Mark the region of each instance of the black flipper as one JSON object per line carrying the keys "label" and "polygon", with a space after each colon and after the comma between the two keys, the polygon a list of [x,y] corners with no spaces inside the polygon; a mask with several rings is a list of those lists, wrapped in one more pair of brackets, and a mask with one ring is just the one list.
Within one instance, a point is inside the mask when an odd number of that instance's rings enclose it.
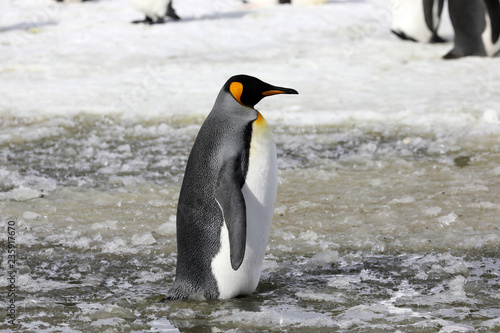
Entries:
{"label": "black flipper", "polygon": [[243,194],[241,190],[245,181],[242,169],[241,155],[225,162],[219,172],[215,196],[222,210],[223,216],[228,229],[229,237],[231,266],[235,271],[239,268],[245,256],[246,238],[246,206]]}
{"label": "black flipper", "polygon": [[177,14],[174,8],[173,9],[172,1],[170,1],[167,7],[167,9],[166,16],[176,21],[179,20],[180,20],[180,18]]}
{"label": "black flipper", "polygon": [[500,36],[500,4],[498,0],[485,0],[485,2],[488,12],[489,15],[492,32],[491,33],[491,40],[494,45],[498,40]]}

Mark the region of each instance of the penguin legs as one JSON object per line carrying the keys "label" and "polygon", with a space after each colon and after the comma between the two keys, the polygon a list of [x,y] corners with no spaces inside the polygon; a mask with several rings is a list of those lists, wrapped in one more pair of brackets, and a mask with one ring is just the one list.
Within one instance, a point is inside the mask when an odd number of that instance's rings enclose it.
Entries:
{"label": "penguin legs", "polygon": [[424,8],[424,15],[426,24],[432,32],[432,36],[429,42],[432,43],[443,43],[447,41],[437,34],[437,32],[440,23],[442,10],[444,5],[444,0],[423,0]]}
{"label": "penguin legs", "polygon": [[153,19],[147,16],[146,16],[144,20],[136,20],[132,21],[133,24],[137,24],[142,23],[151,25],[156,23]]}
{"label": "penguin legs", "polygon": [[486,26],[485,13],[485,9],[481,0],[470,0],[466,1],[456,0],[449,0],[448,4],[450,17],[455,33],[454,48],[442,58],[447,59],[454,59],[466,56],[486,56],[485,46],[482,40],[482,34]]}

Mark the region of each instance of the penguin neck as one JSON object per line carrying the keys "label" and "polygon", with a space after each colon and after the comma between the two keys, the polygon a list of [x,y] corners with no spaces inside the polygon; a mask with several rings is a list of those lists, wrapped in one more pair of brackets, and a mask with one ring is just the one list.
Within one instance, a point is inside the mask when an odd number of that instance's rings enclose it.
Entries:
{"label": "penguin neck", "polygon": [[216,100],[213,108],[211,113],[225,117],[238,117],[244,120],[252,121],[257,119],[260,113],[254,108],[243,105],[237,101],[231,94],[223,90],[221,90]]}

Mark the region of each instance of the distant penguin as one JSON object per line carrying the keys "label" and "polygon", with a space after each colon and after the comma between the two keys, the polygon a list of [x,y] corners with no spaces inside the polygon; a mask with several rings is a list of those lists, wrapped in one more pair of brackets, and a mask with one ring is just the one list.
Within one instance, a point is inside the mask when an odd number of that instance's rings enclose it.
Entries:
{"label": "distant penguin", "polygon": [[444,0],[391,0],[391,6],[392,18],[391,31],[402,39],[425,43],[430,42],[430,43],[445,42],[442,38],[438,36],[437,31],[439,26]]}
{"label": "distant penguin", "polygon": [[72,3],[81,2],[89,2],[93,0],[56,0],[56,2]]}
{"label": "distant penguin", "polygon": [[144,20],[136,20],[131,23],[143,23],[150,24],[165,23],[165,17],[168,17],[175,21],[181,19],[176,13],[174,9],[172,4],[173,0],[129,0],[132,7],[139,11],[144,13],[146,17]]}
{"label": "distant penguin", "polygon": [[455,35],[454,48],[442,58],[447,59],[453,59],[468,56],[493,56],[500,52],[500,43],[499,39],[500,33],[500,4],[499,0],[469,0],[465,1],[459,0],[449,0],[448,4],[450,17],[454,29]]}
{"label": "distant penguin", "polygon": [[201,127],[189,156],[180,193],[177,212],[177,246],[178,250],[175,282],[163,300],[182,299],[199,296],[209,299],[225,299],[252,293],[258,284],[272,219],[277,189],[277,159],[274,140],[270,129],[263,117],[254,107],[264,97],[279,94],[297,94],[296,90],[274,86],[248,75],[238,75],[230,78],[224,85],[219,93],[212,110]]}
{"label": "distant penguin", "polygon": [[301,5],[315,5],[327,3],[330,0],[248,0],[247,3],[249,3],[262,6],[270,6],[278,4],[282,4]]}

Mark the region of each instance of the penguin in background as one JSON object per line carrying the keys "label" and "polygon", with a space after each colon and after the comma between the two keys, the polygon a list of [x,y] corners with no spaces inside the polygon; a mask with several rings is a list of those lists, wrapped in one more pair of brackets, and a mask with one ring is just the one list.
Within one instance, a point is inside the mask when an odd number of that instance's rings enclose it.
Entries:
{"label": "penguin in background", "polygon": [[391,0],[391,6],[392,18],[391,27],[391,31],[400,38],[404,40],[408,40],[416,42],[431,43],[437,43],[446,42],[437,33],[443,8],[444,0]]}
{"label": "penguin in background", "polygon": [[448,6],[450,18],[455,34],[454,48],[442,58],[447,59],[454,59],[466,56],[494,56],[500,52],[500,43],[499,39],[500,33],[500,0],[469,0],[465,1],[457,0],[449,0]]}
{"label": "penguin in background", "polygon": [[327,3],[330,0],[247,0],[243,2],[247,3],[254,4],[262,6],[270,6],[280,4],[302,5],[315,5]]}
{"label": "penguin in background", "polygon": [[277,190],[277,158],[274,140],[270,129],[263,117],[254,107],[264,97],[280,94],[298,94],[296,90],[274,86],[248,75],[237,75],[230,78],[221,89],[212,110],[201,127],[189,156],[179,197],[177,213],[177,246],[178,250],[175,282],[163,301],[202,296],[207,299],[225,299],[252,293],[258,284],[272,219]]}
{"label": "penguin in background", "polygon": [[145,19],[141,20],[131,21],[135,24],[137,23],[154,24],[158,24],[165,23],[165,16],[175,21],[180,20],[180,18],[177,14],[172,4],[173,0],[129,0],[132,7],[141,12],[145,13]]}

